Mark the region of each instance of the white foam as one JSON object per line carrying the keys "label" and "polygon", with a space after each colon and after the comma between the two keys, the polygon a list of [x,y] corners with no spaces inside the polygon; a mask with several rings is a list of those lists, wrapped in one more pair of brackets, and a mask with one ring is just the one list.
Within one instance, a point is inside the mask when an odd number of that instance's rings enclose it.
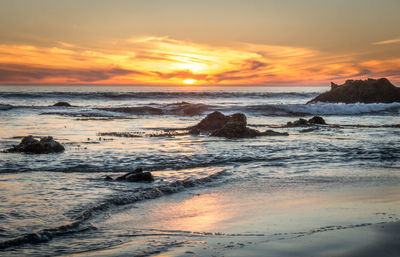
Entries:
{"label": "white foam", "polygon": [[386,112],[392,112],[399,113],[400,109],[400,103],[373,103],[369,104],[359,103],[350,104],[338,103],[322,103],[321,102],[317,103],[304,105],[284,105],[280,106],[280,108],[293,113],[305,113],[315,115],[352,115],[369,113]]}

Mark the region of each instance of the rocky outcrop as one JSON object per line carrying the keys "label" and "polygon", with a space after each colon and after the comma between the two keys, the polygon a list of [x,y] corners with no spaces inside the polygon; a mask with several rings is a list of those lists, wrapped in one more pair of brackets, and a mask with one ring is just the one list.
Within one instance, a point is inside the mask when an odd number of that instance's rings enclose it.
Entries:
{"label": "rocky outcrop", "polygon": [[338,103],[385,103],[400,102],[400,89],[392,84],[389,80],[385,78],[379,79],[355,80],[348,80],[342,85],[338,85],[332,82],[330,91],[323,93],[318,96],[307,103],[323,102]]}
{"label": "rocky outcrop", "polygon": [[21,143],[14,147],[10,149],[6,150],[6,152],[17,152],[32,153],[37,154],[54,153],[63,152],[65,149],[60,143],[56,141],[50,136],[44,137],[40,139],[40,141],[36,139],[31,135],[24,137],[21,141]]}
{"label": "rocky outcrop", "polygon": [[[137,182],[150,182],[154,181],[154,178],[151,172],[143,172],[142,168],[138,168],[133,171],[116,178],[115,180],[118,181]],[[110,179],[106,177],[105,180],[110,180]]]}
{"label": "rocky outcrop", "polygon": [[72,107],[72,105],[67,102],[58,102],[52,106],[61,107]]}
{"label": "rocky outcrop", "polygon": [[196,125],[189,128],[189,133],[192,134],[201,134],[199,133],[207,134],[212,136],[230,138],[230,139],[237,138],[250,138],[258,136],[273,135],[287,135],[287,133],[283,133],[272,131],[261,132],[257,130],[253,129],[247,127],[247,119],[245,115],[241,113],[237,113],[227,116],[217,111],[209,114]]}
{"label": "rocky outcrop", "polygon": [[293,122],[288,122],[286,125],[286,127],[304,127],[316,125],[326,125],[326,123],[324,119],[322,117],[318,116],[315,116],[308,120],[301,118]]}

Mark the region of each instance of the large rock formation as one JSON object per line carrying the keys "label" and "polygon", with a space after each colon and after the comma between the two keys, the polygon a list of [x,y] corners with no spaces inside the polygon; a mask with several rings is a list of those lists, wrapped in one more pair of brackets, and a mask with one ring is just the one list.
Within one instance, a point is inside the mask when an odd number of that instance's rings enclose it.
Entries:
{"label": "large rock formation", "polygon": [[390,81],[385,78],[379,79],[355,80],[348,80],[342,85],[338,85],[332,82],[330,91],[323,93],[318,96],[307,103],[321,102],[342,103],[385,103],[400,102],[400,88],[397,87],[390,83]]}
{"label": "large rock formation", "polygon": [[250,138],[258,136],[269,135],[287,135],[287,133],[283,133],[272,131],[261,132],[257,130],[253,129],[247,127],[247,119],[245,115],[241,113],[237,113],[227,116],[217,111],[209,114],[196,125],[189,128],[189,134],[198,134],[202,133],[217,137],[236,138]]}
{"label": "large rock formation", "polygon": [[52,153],[56,153],[64,151],[65,149],[60,143],[56,141],[50,136],[41,138],[40,141],[36,139],[31,135],[24,137],[21,141],[21,143],[6,151],[7,152],[18,152],[33,153],[37,154]]}

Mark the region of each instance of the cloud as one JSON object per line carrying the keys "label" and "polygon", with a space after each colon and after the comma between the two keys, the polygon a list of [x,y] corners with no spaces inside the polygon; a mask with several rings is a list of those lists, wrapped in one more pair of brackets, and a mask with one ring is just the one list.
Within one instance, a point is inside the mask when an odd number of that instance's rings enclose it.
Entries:
{"label": "cloud", "polygon": [[396,38],[389,40],[375,42],[372,44],[377,45],[382,45],[389,44],[400,43],[400,37]]}
{"label": "cloud", "polygon": [[203,80],[207,80],[207,75],[205,74],[195,74],[188,70],[180,70],[178,71],[171,72],[169,73],[164,73],[155,71],[154,74],[163,79],[178,78],[183,79],[192,78],[190,79]]}
{"label": "cloud", "polygon": [[131,84],[154,85],[172,85],[183,84],[186,79],[195,79],[197,84],[241,85],[314,84],[326,84],[331,80],[380,76],[387,74],[389,79],[400,80],[400,62],[399,55],[386,59],[360,57],[360,53],[335,53],[323,52],[305,47],[241,43],[233,42],[226,46],[201,44],[187,41],[172,39],[168,37],[147,37],[143,38],[114,40],[108,43],[101,43],[91,48],[70,44],[66,42],[57,42],[47,47],[31,45],[14,45],[0,44],[0,84],[66,84],[70,83],[79,84]]}
{"label": "cloud", "polygon": [[122,76],[132,74],[138,74],[143,75],[142,72],[135,71],[118,68],[100,69],[71,69],[51,68],[35,67],[23,65],[7,64],[0,64],[0,83],[18,83],[23,82],[27,83],[34,82],[51,78],[52,79],[66,79],[67,81],[84,82],[97,82],[111,79],[118,76]]}

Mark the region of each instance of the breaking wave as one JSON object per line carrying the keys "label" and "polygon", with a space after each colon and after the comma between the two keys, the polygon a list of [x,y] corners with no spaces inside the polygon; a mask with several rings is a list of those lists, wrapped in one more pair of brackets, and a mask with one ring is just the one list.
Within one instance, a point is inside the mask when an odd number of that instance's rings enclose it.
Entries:
{"label": "breaking wave", "polygon": [[353,104],[333,103],[317,103],[313,104],[272,104],[262,105],[246,106],[242,109],[247,113],[256,113],[264,115],[284,116],[288,116],[315,115],[348,115],[371,114],[378,113],[383,114],[387,113],[388,114],[399,113],[400,109],[400,103],[375,103],[369,104],[357,103]]}
{"label": "breaking wave", "polygon": [[110,107],[90,109],[92,110],[61,111],[43,112],[42,115],[55,115],[75,117],[91,117],[124,118],[128,118],[128,116],[153,115],[164,115],[187,116],[204,115],[213,111],[220,111],[227,114],[238,112],[242,112],[250,116],[254,115],[273,116],[292,116],[315,115],[353,115],[376,114],[384,115],[387,114],[395,114],[400,112],[400,103],[382,103],[364,104],[360,103],[352,104],[319,103],[311,104],[273,104],[251,105],[240,106],[236,105],[212,105],[184,103],[186,104],[166,104],[155,106]]}

